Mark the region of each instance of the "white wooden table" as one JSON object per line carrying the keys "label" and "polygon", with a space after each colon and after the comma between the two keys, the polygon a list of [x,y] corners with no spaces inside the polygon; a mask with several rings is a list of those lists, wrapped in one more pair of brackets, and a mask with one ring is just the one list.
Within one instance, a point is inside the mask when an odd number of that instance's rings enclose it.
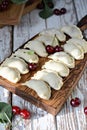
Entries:
{"label": "white wooden table", "polygon": [[[86,68],[81,78],[72,94],[64,105],[61,110],[57,115],[56,117],[48,113],[26,101],[19,97],[14,94],[11,93],[2,87],[0,85],[0,101],[3,102],[11,103],[13,105],[18,105],[19,107],[28,109],[31,113],[32,115],[31,119],[27,120],[25,120],[23,119],[17,126],[12,128],[12,130],[87,130],[87,118],[84,113],[84,107],[87,106],[87,68]],[[39,10],[35,10],[28,14],[22,17],[22,19],[19,25],[15,26],[7,26],[1,29],[0,30],[0,61],[9,56],[13,50],[14,50],[20,46],[29,39],[39,32],[46,28],[50,28],[54,27],[58,28],[62,26],[62,25],[71,24],[77,24],[77,23],[83,16],[87,14],[87,0],[55,0],[55,8],[60,8],[64,7],[67,9],[67,13],[64,15],[60,16],[56,16],[54,15],[46,20],[41,19],[38,15]],[[77,108],[72,108],[70,104],[70,99],[75,96],[80,97],[81,101],[81,105]],[[13,125],[19,118],[18,115],[13,121]],[[0,130],[6,130],[1,124],[0,125]],[[87,32],[84,33],[87,34]]]}

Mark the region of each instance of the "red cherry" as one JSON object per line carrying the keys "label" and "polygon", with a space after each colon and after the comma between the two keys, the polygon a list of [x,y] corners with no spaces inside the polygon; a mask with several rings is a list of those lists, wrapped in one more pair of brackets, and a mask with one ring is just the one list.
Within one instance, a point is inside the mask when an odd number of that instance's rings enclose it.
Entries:
{"label": "red cherry", "polygon": [[25,119],[29,119],[30,117],[30,112],[28,110],[24,109],[20,111],[20,115]]}
{"label": "red cherry", "polygon": [[12,111],[14,115],[16,115],[20,114],[20,110],[22,110],[17,106],[12,106]]}
{"label": "red cherry", "polygon": [[60,10],[56,8],[55,10],[54,8],[53,14],[57,15],[61,15],[61,14]]}
{"label": "red cherry", "polygon": [[76,99],[71,99],[70,103],[73,107],[77,107],[81,104],[81,100],[77,97],[74,98]]}
{"label": "red cherry", "polygon": [[46,52],[47,50],[48,54],[53,54],[54,52],[54,47],[50,45],[47,45],[46,48]]}
{"label": "red cherry", "polygon": [[87,115],[87,107],[85,107],[84,110],[85,115]]}
{"label": "red cherry", "polygon": [[35,63],[29,63],[28,67],[29,65],[29,70],[33,71],[36,70],[37,66],[37,64]]}
{"label": "red cherry", "polygon": [[60,12],[61,14],[65,14],[66,13],[66,9],[65,8],[61,8]]}
{"label": "red cherry", "polygon": [[56,51],[54,52],[58,52],[63,51],[63,48],[62,47],[57,45],[58,46],[55,46],[54,50]]}

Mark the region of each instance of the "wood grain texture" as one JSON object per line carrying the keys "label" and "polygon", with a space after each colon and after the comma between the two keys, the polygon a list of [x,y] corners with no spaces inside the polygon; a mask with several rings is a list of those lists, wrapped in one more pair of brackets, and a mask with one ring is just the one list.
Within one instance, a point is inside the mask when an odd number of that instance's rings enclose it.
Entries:
{"label": "wood grain texture", "polygon": [[[14,130],[59,130],[87,130],[87,119],[85,115],[84,114],[84,107],[87,106],[87,68],[85,68],[85,69],[82,76],[73,92],[72,93],[67,100],[67,101],[63,106],[60,112],[55,117],[51,115],[39,108],[38,108],[25,100],[14,94],[12,94],[12,105],[17,105],[21,107],[22,108],[24,108],[29,109],[32,115],[30,120],[23,120],[14,128],[11,129]],[[86,6],[87,0],[64,0],[66,1],[58,0],[59,1],[54,0],[55,4],[56,2],[55,7],[59,8],[65,7],[67,8],[67,12],[65,15],[59,16],[53,16],[46,20],[41,19],[38,15],[39,10],[35,10],[28,14],[24,16],[23,16],[22,20],[19,25],[15,26],[14,26],[12,35],[13,35],[13,46],[14,50],[24,43],[25,42],[30,38],[39,32],[46,28],[58,27],[59,28],[64,25],[67,24],[77,24],[77,21],[81,19],[83,16],[87,14],[87,10]],[[8,50],[8,51],[5,51],[5,57],[1,54],[3,54],[3,50],[0,54],[2,58],[1,57],[1,61],[7,56],[8,58],[9,47],[8,46],[10,43],[9,39],[8,42],[5,46],[3,46],[1,45],[2,41],[5,41],[5,36],[7,34],[8,30],[6,27],[2,29],[0,29],[1,40],[0,45],[0,49],[6,47],[7,45]],[[74,98],[75,96],[79,97],[81,100],[81,105],[77,108],[73,108],[70,106],[70,102],[71,98]],[[1,87],[2,88],[0,91],[0,97],[1,101],[6,101],[9,99],[10,101],[10,96],[5,96],[7,92],[6,91],[8,90],[6,90]],[[13,124],[20,118],[16,117],[15,118],[13,121]],[[11,35],[8,35],[11,39],[12,37]],[[0,126],[0,130],[1,130],[1,124]],[[87,34],[86,30],[85,33],[86,34]],[[4,30],[4,31],[1,30],[5,29]],[[3,94],[4,92],[5,94],[5,95]],[[4,34],[5,32],[5,35],[3,35]]]}

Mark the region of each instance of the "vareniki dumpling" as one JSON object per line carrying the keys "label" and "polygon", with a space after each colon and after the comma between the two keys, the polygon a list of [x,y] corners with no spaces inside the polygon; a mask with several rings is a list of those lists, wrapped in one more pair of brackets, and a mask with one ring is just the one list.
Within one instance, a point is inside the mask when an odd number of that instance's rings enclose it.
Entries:
{"label": "vareniki dumpling", "polygon": [[57,38],[55,37],[45,35],[41,35],[37,37],[36,40],[40,41],[41,43],[42,41],[45,46],[49,45],[54,46],[59,45],[59,42]]}
{"label": "vareniki dumpling", "polygon": [[57,61],[50,60],[49,61],[45,63],[42,67],[43,68],[47,69],[58,72],[59,75],[63,77],[65,77],[69,75],[69,69],[66,65],[59,61],[55,62]]}
{"label": "vareniki dumpling", "polygon": [[6,67],[0,67],[0,76],[1,76],[9,81],[13,83],[17,83],[21,78],[20,73],[16,68]]}
{"label": "vareniki dumpling", "polygon": [[38,56],[33,52],[35,51],[24,49],[18,49],[14,54],[13,52],[12,56],[16,56],[19,57],[23,59],[27,62],[32,63],[38,63],[39,59]]}
{"label": "vareniki dumpling", "polygon": [[39,71],[31,78],[36,79],[42,80],[48,83],[53,89],[58,90],[62,87],[63,83],[63,80],[62,79],[58,74],[51,71],[48,71],[44,69],[44,70]]}
{"label": "vareniki dumpling", "polygon": [[45,47],[42,42],[35,40],[31,40],[33,41],[29,41],[24,47],[24,48],[28,48],[32,50],[38,55],[41,57],[46,57],[48,54],[46,51]]}
{"label": "vareniki dumpling", "polygon": [[75,25],[65,25],[67,26],[63,26],[61,29],[61,31],[69,35],[69,36],[74,38],[78,38],[82,39],[83,37],[81,30]]}
{"label": "vareniki dumpling", "polygon": [[49,36],[54,37],[55,37],[56,34],[56,38],[57,37],[60,42],[61,40],[61,42],[66,40],[66,35],[61,31],[60,30],[51,28],[52,29],[43,30],[39,35]]}
{"label": "vareniki dumpling", "polygon": [[68,53],[77,60],[83,59],[84,58],[84,54],[83,49],[82,49],[78,47],[74,44],[70,43],[66,43],[65,45],[64,43],[63,49],[64,47],[64,51]]}
{"label": "vareniki dumpling", "polygon": [[48,56],[48,58],[50,58],[56,61],[60,61],[64,63],[65,65],[66,63],[66,67],[67,66],[70,68],[74,68],[75,66],[75,62],[74,58],[65,52],[63,51],[59,52],[57,52],[53,54]]}
{"label": "vareniki dumpling", "polygon": [[51,90],[49,85],[45,82],[41,80],[32,79],[28,81],[27,81],[21,85],[26,85],[28,87],[32,89],[36,92],[39,97],[47,100],[51,97]]}
{"label": "vareniki dumpling", "polygon": [[13,58],[8,58],[0,65],[3,66],[7,66],[12,67],[18,69],[21,74],[25,74],[29,72],[28,65],[25,61],[17,57],[11,57]]}
{"label": "vareniki dumpling", "polygon": [[68,43],[72,43],[79,47],[81,47],[84,51],[84,53],[87,53],[87,41],[83,39],[73,38],[70,39],[66,42]]}

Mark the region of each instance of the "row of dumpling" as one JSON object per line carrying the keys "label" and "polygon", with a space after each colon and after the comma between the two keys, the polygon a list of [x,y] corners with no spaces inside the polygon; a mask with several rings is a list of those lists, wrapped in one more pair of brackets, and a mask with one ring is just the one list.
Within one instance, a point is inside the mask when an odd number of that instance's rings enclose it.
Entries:
{"label": "row of dumpling", "polygon": [[17,49],[19,50],[15,51],[15,53],[11,53],[13,54],[3,62],[0,67],[0,76],[1,76],[13,83],[17,83],[19,80],[20,82],[21,76],[22,75],[29,73],[29,70],[28,63],[38,63],[39,61],[39,57],[33,52],[35,51],[24,49]]}
{"label": "row of dumpling", "polygon": [[[50,87],[51,87],[56,90],[59,90],[63,85],[63,81],[62,77],[67,77],[69,74],[69,67],[70,69],[75,67],[75,59],[78,60],[83,59],[84,57],[84,55],[87,51],[87,42],[84,40],[81,32],[80,29],[75,26],[72,26],[72,28],[67,28],[72,31],[71,33],[65,32],[66,33],[72,37],[67,41],[65,42],[67,43],[63,45],[64,51],[54,53],[54,54],[47,56],[52,60],[50,60],[47,62],[42,66],[42,70],[37,72],[30,80],[24,83],[24,85],[30,86],[34,87],[33,88],[41,98],[48,99],[49,99],[51,95],[51,91]],[[37,40],[41,41],[46,45],[52,45],[51,42],[47,42],[53,37],[49,37],[49,36],[53,36],[55,35],[55,31],[53,29],[51,30],[43,31],[38,38],[34,39]],[[46,84],[45,85],[44,89],[40,87],[40,85],[41,84],[44,84],[43,81],[46,81],[44,82],[49,84]],[[31,42],[33,43],[34,41],[31,41],[24,46],[29,48],[29,46]],[[65,39],[60,40],[62,41],[66,40]],[[54,46],[58,44],[57,42],[57,44],[53,44]],[[63,30],[65,28],[64,26]],[[74,33],[74,34],[72,33],[73,31]],[[42,87],[44,85],[41,85]],[[76,31],[77,29],[77,33]],[[36,86],[37,84],[37,88]],[[65,35],[64,36],[65,38]],[[49,88],[48,86],[49,85]]]}
{"label": "row of dumpling", "polygon": [[[84,42],[82,34],[80,30],[80,29],[75,26],[67,26],[65,27],[64,27],[60,30],[57,29],[53,29],[41,32],[39,36],[34,40],[29,41],[24,47],[23,49],[19,49],[14,53],[13,53],[11,57],[6,59],[3,63],[0,68],[0,75],[12,82],[14,83],[18,82],[21,78],[21,75],[19,74],[25,74],[29,72],[28,65],[27,63],[38,63],[39,61],[39,57],[37,56],[43,57],[47,57],[47,56],[52,59],[53,60],[51,60],[47,62],[42,66],[42,70],[36,73],[32,79],[24,83],[26,85],[35,90],[40,97],[45,99],[49,99],[51,95],[51,90],[50,86],[56,90],[58,90],[62,87],[63,83],[63,81],[61,77],[65,77],[69,75],[69,68],[74,68],[75,66],[75,62],[74,58],[77,59],[81,59],[85,56],[84,55],[81,50],[82,47],[77,47],[71,42],[77,41],[78,44],[81,43],[80,41]],[[66,41],[66,36],[63,32],[67,33],[72,39],[71,39],[63,46],[65,52],[58,52],[48,56],[48,54],[46,51],[45,46],[48,45],[53,45],[53,46],[58,45],[58,40],[60,41]],[[53,43],[53,38],[55,34],[56,36],[59,39],[54,41],[54,45]],[[29,50],[25,49],[27,48],[31,50]],[[86,49],[87,47],[83,47]],[[76,37],[76,38],[72,38],[74,37]],[[86,44],[84,43],[83,43],[84,45]],[[78,46],[80,46],[79,44]],[[72,33],[73,32],[75,33]],[[21,58],[23,59],[20,59]]]}

